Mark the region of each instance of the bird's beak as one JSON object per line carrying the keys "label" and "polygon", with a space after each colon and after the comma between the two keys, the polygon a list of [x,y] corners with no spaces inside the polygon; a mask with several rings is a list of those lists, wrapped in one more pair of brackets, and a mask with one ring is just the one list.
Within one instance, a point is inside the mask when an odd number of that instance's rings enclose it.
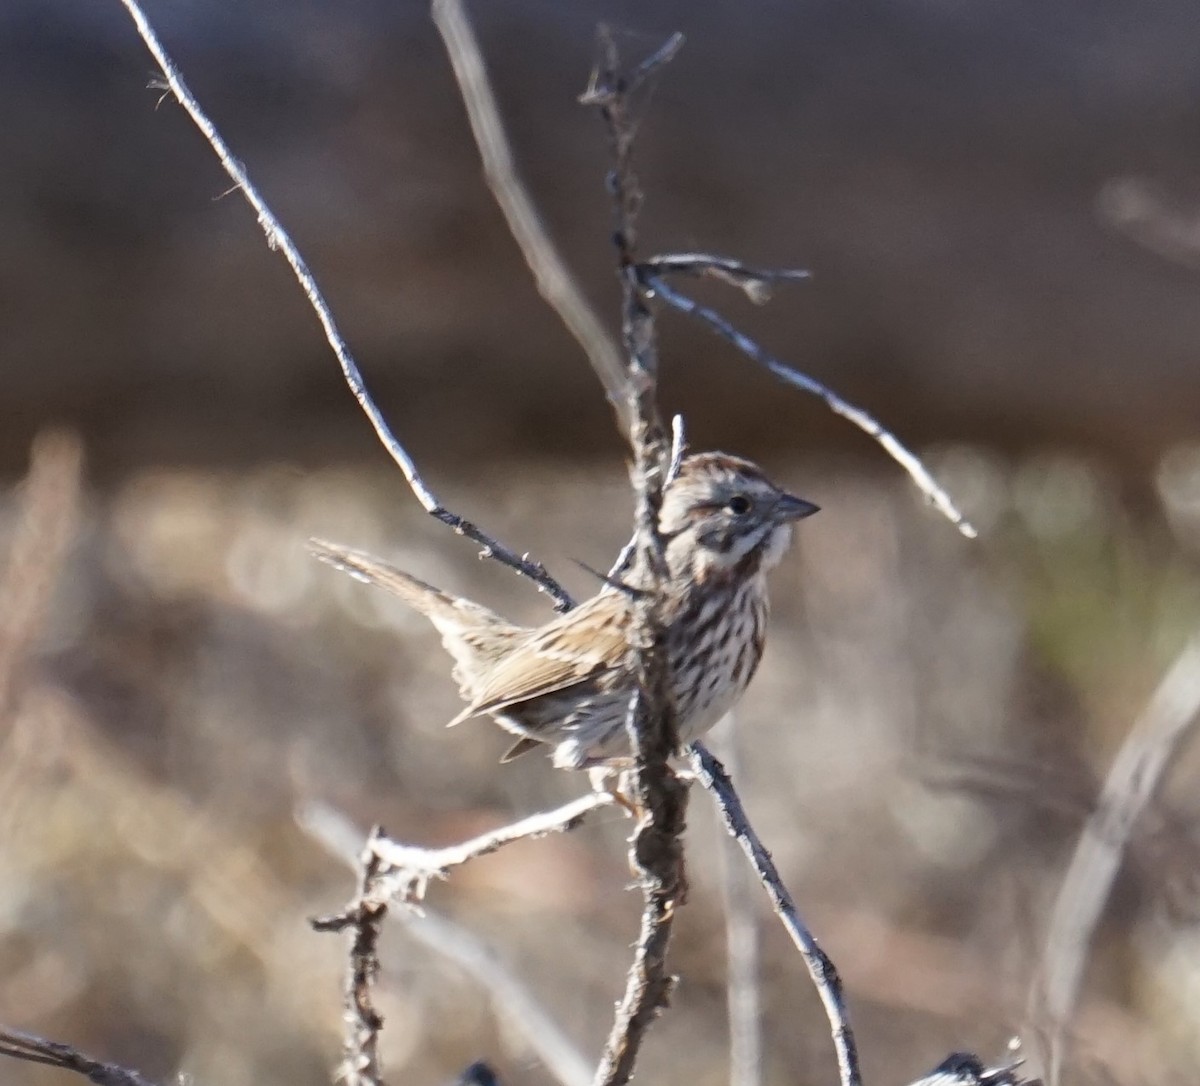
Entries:
{"label": "bird's beak", "polygon": [[818,512],[820,507],[813,503],[790,494],[782,493],[776,502],[773,511],[775,517],[781,522],[800,520]]}

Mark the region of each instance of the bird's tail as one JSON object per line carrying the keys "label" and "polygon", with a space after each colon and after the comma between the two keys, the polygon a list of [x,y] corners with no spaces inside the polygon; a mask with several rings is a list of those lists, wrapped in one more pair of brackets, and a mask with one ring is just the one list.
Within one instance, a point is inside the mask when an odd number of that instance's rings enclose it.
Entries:
{"label": "bird's tail", "polygon": [[441,634],[443,644],[455,661],[454,673],[464,696],[469,701],[474,699],[473,678],[479,675],[483,665],[502,656],[523,630],[487,608],[468,600],[450,595],[367,553],[322,540],[311,539],[308,547],[316,557],[361,581],[384,588],[427,617]]}
{"label": "bird's tail", "polygon": [[455,610],[454,598],[411,575],[365,552],[352,549],[330,542],[314,538],[309,541],[309,549],[317,558],[363,582],[377,585],[384,588],[432,620],[440,613],[448,614]]}

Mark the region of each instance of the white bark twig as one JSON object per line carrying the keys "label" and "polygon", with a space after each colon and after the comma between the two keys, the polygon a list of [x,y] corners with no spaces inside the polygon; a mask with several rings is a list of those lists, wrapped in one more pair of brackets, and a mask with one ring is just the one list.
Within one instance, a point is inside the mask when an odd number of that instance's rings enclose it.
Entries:
{"label": "white bark twig", "polygon": [[495,560],[532,580],[555,600],[557,610],[567,610],[573,604],[570,596],[541,564],[504,546],[473,523],[446,508],[423,480],[412,457],[391,431],[380,409],[369,395],[359,369],[312,274],[294,242],[251,181],[244,165],[236,158],[183,80],[181,72],[170,58],[136,0],[121,0],[136,26],[139,34],[160,68],[170,90],[216,154],[222,166],[253,209],[270,248],[282,252],[315,313],[340,366],[347,386],[372,426],[381,444],[399,467],[420,504],[432,516],[482,547],[481,556]]}
{"label": "white bark twig", "polygon": [[[433,849],[398,842],[381,832],[374,833],[368,843],[368,848],[377,859],[378,867],[369,890],[369,897],[380,904],[401,903],[409,904],[423,900],[430,881],[446,878],[451,870],[515,842],[573,830],[593,811],[610,806],[616,801],[610,792],[591,792],[551,810],[531,815],[454,845]],[[323,807],[313,806],[304,809],[299,817],[302,825],[320,839],[322,835],[321,823]]]}
{"label": "white bark twig", "polygon": [[1067,1053],[1067,1031],[1077,1003],[1091,939],[1119,870],[1127,843],[1137,821],[1154,796],[1172,760],[1200,722],[1200,633],[1193,635],[1164,676],[1115,757],[1099,798],[1086,822],[1059,891],[1048,926],[1040,970],[1031,993],[1030,1005],[1034,1021],[1046,1023],[1048,1035],[1047,1076],[1052,1084],[1058,1083]]}

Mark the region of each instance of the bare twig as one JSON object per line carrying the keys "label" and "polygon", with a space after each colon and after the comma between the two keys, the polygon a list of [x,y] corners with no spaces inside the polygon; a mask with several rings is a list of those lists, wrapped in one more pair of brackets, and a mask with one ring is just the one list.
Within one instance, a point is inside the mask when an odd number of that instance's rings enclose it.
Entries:
{"label": "bare twig", "polygon": [[[749,875],[741,861],[736,841],[728,837],[722,841],[720,864],[725,913],[727,980],[727,1013],[730,1043],[730,1086],[761,1086],[763,1079],[760,956],[760,931]],[[729,714],[713,736],[714,744],[718,744],[729,774],[737,773],[739,735],[733,715]]]}
{"label": "bare twig", "polygon": [[656,255],[640,263],[641,276],[677,274],[720,280],[743,291],[753,303],[762,304],[770,300],[772,283],[811,279],[811,272],[803,269],[760,269],[751,267],[736,259],[710,254],[689,252]]}
{"label": "bare twig", "polygon": [[156,1086],[137,1071],[116,1064],[100,1061],[88,1056],[72,1046],[63,1043],[50,1041],[35,1035],[0,1027],[0,1055],[68,1070],[86,1077],[97,1086]]}
{"label": "bare twig", "polygon": [[815,985],[829,1021],[838,1063],[841,1086],[861,1086],[862,1081],[854,1037],[846,1011],[840,978],[833,963],[804,923],[771,857],[747,818],[745,811],[724,767],[701,743],[695,742],[688,747],[689,760],[698,780],[714,798],[727,831],[738,841],[754,869],[785,929],[800,952]]}
{"label": "bare twig", "polygon": [[1152,800],[1170,763],[1200,721],[1200,635],[1195,633],[1169,668],[1116,756],[1095,807],[1084,826],[1051,914],[1041,966],[1030,998],[1035,1021],[1047,1024],[1049,1049],[1046,1071],[1051,1084],[1058,1083],[1067,1050],[1067,1030],[1075,1009],[1091,939],[1109,894],[1135,823]]}
{"label": "bare twig", "polygon": [[[422,900],[431,879],[444,877],[450,869],[516,841],[574,829],[588,812],[610,804],[615,800],[611,793],[593,793],[551,811],[530,817],[457,845],[442,849],[425,849],[401,844],[388,838],[379,827],[372,831],[360,855],[358,884],[353,901],[341,913],[312,922],[317,931],[341,932],[351,930],[352,940],[344,991],[346,1011],[342,1063],[338,1078],[352,1086],[382,1086],[377,1040],[384,1021],[375,1008],[372,994],[378,971],[378,944],[383,922],[393,901],[409,905]],[[322,808],[311,808],[305,816],[314,835],[326,840],[337,834],[337,828],[330,829]]]}
{"label": "bare twig", "polygon": [[818,397],[836,414],[846,419],[876,441],[907,473],[928,500],[968,538],[975,538],[977,531],[958,509],[949,495],[936,481],[920,459],[867,412],[844,399],[820,382],[787,365],[766,351],[717,312],[674,290],[661,276],[651,274],[644,277],[644,284],[654,295],[674,308],[699,319],[743,353],[789,385]]}
{"label": "bare twig", "polygon": [[[532,815],[455,845],[432,849],[399,843],[381,832],[374,833],[367,845],[376,862],[375,874],[368,889],[370,899],[380,903],[395,901],[411,903],[423,900],[430,881],[447,877],[450,870],[515,842],[573,830],[593,811],[614,804],[614,796],[607,792],[592,792],[548,811]],[[318,820],[311,828],[317,835],[323,808],[313,806],[304,810],[300,816],[303,825],[310,819]]]}
{"label": "bare twig", "polygon": [[[687,787],[674,773],[668,761],[679,744],[670,685],[661,606],[665,563],[659,521],[662,493],[672,460],[657,408],[658,361],[653,317],[645,302],[636,269],[636,220],[642,197],[631,159],[636,125],[630,95],[675,55],[683,40],[678,34],[630,72],[622,70],[613,37],[601,30],[598,62],[582,101],[599,109],[609,135],[613,164],[607,179],[614,206],[614,234],[622,293],[622,334],[629,366],[626,387],[631,419],[629,437],[634,455],[633,483],[638,498],[633,565],[645,594],[634,600],[635,623],[629,646],[638,684],[625,723],[635,764],[626,776],[629,795],[640,814],[631,842],[630,861],[643,895],[642,922],[624,993],[594,1079],[596,1086],[621,1086],[631,1079],[646,1031],[667,1002],[674,980],[665,966],[675,913],[686,894],[681,837],[685,826]],[[682,446],[682,428],[675,445]]]}
{"label": "bare twig", "polygon": [[555,600],[557,610],[566,611],[572,604],[571,597],[541,564],[504,546],[473,523],[446,508],[424,482],[412,457],[391,431],[378,407],[369,395],[357,365],[314,278],[294,242],[253,185],[243,164],[236,158],[184,82],[180,72],[163,47],[136,0],[121,0],[134,22],[141,37],[163,73],[168,87],[209,143],[227,173],[254,210],[270,248],[281,250],[322,326],[327,340],[337,358],[347,385],[370,422],[378,438],[402,472],[421,505],[432,516],[482,547],[481,556],[493,559],[535,582]]}
{"label": "bare twig", "polygon": [[626,371],[620,352],[583,295],[552,240],[518,173],[490,83],[481,51],[461,0],[432,0],[432,17],[445,45],[464,102],[475,141],[482,158],[486,180],[535,279],[540,294],[556,312],[587,355],[625,432],[631,422],[625,393]]}
{"label": "bare twig", "polygon": [[[388,915],[403,925],[411,938],[456,964],[482,985],[490,996],[495,1013],[516,1029],[554,1077],[564,1086],[588,1086],[592,1076],[592,1065],[531,992],[500,959],[492,947],[463,927],[427,908],[422,908],[420,915],[409,909],[393,911]],[[334,856],[357,870],[362,833],[344,814],[320,804],[309,804],[297,814],[298,823]]]}
{"label": "bare twig", "polygon": [[0,729],[18,705],[26,664],[43,625],[74,528],[79,495],[82,454],[78,438],[60,430],[40,434],[32,443],[29,473],[24,483],[22,508],[0,582]]}

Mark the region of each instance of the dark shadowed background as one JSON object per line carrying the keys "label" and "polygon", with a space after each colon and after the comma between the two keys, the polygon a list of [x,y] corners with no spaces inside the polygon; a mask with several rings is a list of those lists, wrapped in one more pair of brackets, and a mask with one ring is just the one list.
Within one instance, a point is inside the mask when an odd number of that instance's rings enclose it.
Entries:
{"label": "dark shadowed background", "polygon": [[[616,312],[602,127],[574,101],[586,83],[597,21],[614,22],[626,51],[646,52],[677,28],[688,43],[661,81],[640,136],[645,250],[701,248],[814,272],[761,309],[713,284],[696,289],[773,350],[874,412],[925,453],[983,531],[971,544],[926,510],[895,466],[861,435],[673,313],[662,315],[665,407],[686,412],[692,444],[750,454],[823,508],[776,579],[769,655],[741,713],[744,791],[753,814],[846,981],[870,1082],[905,1082],[956,1046],[998,1055],[1009,1035],[1032,1030],[1025,1005],[1061,874],[1116,749],[1200,615],[1200,7],[1189,0],[1121,3],[568,3],[491,0],[471,8],[523,174],[567,259],[606,320]],[[78,1043],[163,1078],[183,1069],[201,1086],[322,1081],[338,1052],[340,943],[304,923],[348,896],[351,877],[295,826],[294,809],[319,799],[420,843],[445,843],[577,792],[584,784],[536,758],[497,769],[504,738],[487,722],[442,731],[457,704],[434,638],[417,620],[306,558],[302,542],[315,533],[389,554],[419,574],[536,622],[547,604],[423,516],[350,398],[303,295],[181,109],[150,88],[154,65],[117,0],[4,0],[0,24],[0,555],[10,552],[0,619],[0,1022]],[[155,0],[146,9],[198,96],[308,258],[381,405],[441,496],[519,549],[532,549],[582,594],[595,584],[568,560],[604,567],[628,531],[622,444],[584,357],[540,298],[487,188],[440,38],[416,0]],[[1086,982],[1073,1081],[1194,1082],[1200,990],[1200,761],[1183,755],[1138,829],[1102,922]],[[456,874],[430,904],[491,939],[589,1055],[599,1050],[636,922],[616,813],[570,837],[526,844]],[[386,1059],[394,1082],[438,1083],[485,1055],[515,1084],[550,1080],[475,983],[392,929],[385,966]],[[647,1052],[647,1080],[725,1082],[723,933],[714,824],[700,795],[692,801],[693,892],[678,940],[679,995]],[[768,1082],[831,1082],[833,1057],[817,1002],[781,934],[767,925],[763,991]],[[43,482],[20,487],[35,436],[55,426],[77,434],[86,467],[75,497],[69,445],[50,444]],[[10,1065],[0,1077],[26,1086],[53,1073]],[[45,609],[13,603],[45,583]]]}

